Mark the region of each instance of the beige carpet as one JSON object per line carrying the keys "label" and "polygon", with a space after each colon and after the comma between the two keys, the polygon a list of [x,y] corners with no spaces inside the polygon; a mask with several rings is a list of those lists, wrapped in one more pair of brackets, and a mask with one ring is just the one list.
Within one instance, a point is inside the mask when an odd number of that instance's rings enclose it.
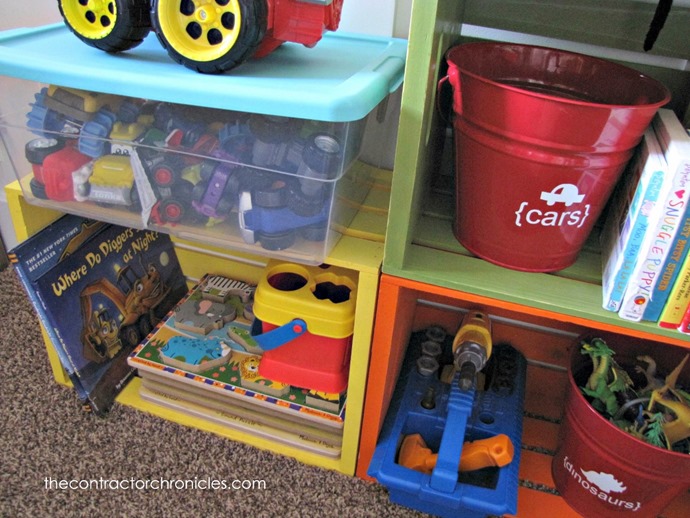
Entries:
{"label": "beige carpet", "polygon": [[[380,486],[334,472],[304,465],[295,460],[172,423],[117,404],[107,418],[101,419],[82,412],[72,391],[54,383],[35,315],[11,266],[0,273],[0,440],[3,447],[0,465],[0,517],[42,516],[49,517],[160,517],[188,516],[229,517],[393,517],[424,516],[417,512],[389,503],[387,492]],[[55,486],[61,481],[104,480],[136,481],[187,480],[205,481],[264,480],[266,489],[231,490],[193,489],[45,489],[51,480]]]}

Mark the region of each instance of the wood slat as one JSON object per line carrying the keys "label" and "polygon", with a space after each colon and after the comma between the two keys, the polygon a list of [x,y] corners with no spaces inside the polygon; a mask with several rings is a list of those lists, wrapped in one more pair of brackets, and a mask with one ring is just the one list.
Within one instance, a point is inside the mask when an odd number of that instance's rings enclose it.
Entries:
{"label": "wood slat", "polygon": [[552,456],[545,454],[523,449],[521,452],[519,475],[521,481],[545,486],[551,490],[555,489],[555,484],[551,472]]}
{"label": "wood slat", "polygon": [[550,452],[554,452],[558,444],[558,438],[559,424],[529,417],[525,417],[523,421],[523,429],[522,442],[524,448],[540,448]]}
{"label": "wood slat", "polygon": [[580,518],[580,515],[577,513],[559,496],[525,487],[518,488],[518,518],[554,517],[563,518]]}
{"label": "wood slat", "polygon": [[[466,3],[465,22],[500,29],[520,32],[593,45],[605,46],[635,52],[642,52],[644,42],[657,2],[606,0],[563,0],[548,3],[531,0],[471,0]],[[684,35],[690,21],[690,10],[677,1],[650,54],[685,58],[690,52],[690,43]]]}
{"label": "wood slat", "polygon": [[563,409],[563,402],[565,398],[565,390],[567,377],[567,373],[562,371],[558,371],[528,364],[525,402],[524,409],[526,413],[546,417],[552,419],[560,419]]}
{"label": "wood slat", "polygon": [[[457,243],[452,233],[450,223],[432,218],[424,218],[418,226],[422,240],[415,238],[407,248],[404,268],[398,268],[393,262],[384,262],[383,273],[434,286],[458,290],[470,296],[486,297],[497,301],[496,305],[516,304],[524,307],[524,314],[551,314],[554,319],[652,340],[658,340],[688,348],[690,342],[677,331],[664,329],[650,322],[633,322],[621,319],[616,313],[607,311],[601,307],[600,260],[595,258],[591,261],[587,260],[588,267],[579,268],[587,258],[587,254],[582,255],[578,263],[556,275],[513,271],[461,253],[443,244]],[[599,274],[589,279],[591,273]]]}

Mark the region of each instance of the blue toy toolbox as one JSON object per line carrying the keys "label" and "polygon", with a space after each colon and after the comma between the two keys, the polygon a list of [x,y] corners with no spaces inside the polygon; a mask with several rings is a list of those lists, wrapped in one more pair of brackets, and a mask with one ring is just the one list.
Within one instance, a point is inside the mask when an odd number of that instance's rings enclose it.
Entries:
{"label": "blue toy toolbox", "polygon": [[[420,339],[413,335],[401,373],[368,473],[387,488],[392,502],[424,512],[445,517],[477,517],[498,516],[517,513],[518,475],[522,429],[522,413],[526,372],[526,359],[510,345],[498,344],[483,371],[485,383],[478,382],[479,388],[464,390],[459,389],[457,372],[451,384],[441,382],[437,373],[424,372],[417,368],[417,362],[422,356]],[[505,433],[514,447],[513,461],[502,467],[493,466],[471,471],[457,471],[464,443],[500,435]],[[403,439],[412,434],[420,434],[430,450],[439,453],[430,475],[401,465],[400,452]]]}
{"label": "blue toy toolbox", "polygon": [[85,45],[62,24],[0,32],[0,74],[13,78],[0,103],[2,133],[24,195],[29,203],[137,228],[149,228],[209,244],[309,264],[321,264],[370,194],[377,168],[392,169],[390,157],[383,156],[384,143],[395,140],[397,111],[389,99],[402,83],[407,47],[406,40],[329,32],[313,49],[287,42],[265,58],[251,59],[236,70],[218,75],[202,75],[174,64],[152,34],[133,50],[111,55]]}

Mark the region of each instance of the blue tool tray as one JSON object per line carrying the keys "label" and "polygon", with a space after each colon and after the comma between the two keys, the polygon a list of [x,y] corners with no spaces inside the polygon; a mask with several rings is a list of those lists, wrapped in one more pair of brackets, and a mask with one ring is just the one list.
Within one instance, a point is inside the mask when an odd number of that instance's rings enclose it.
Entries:
{"label": "blue tool tray", "polygon": [[[457,374],[451,385],[440,382],[437,375],[425,376],[418,373],[415,363],[420,356],[420,341],[413,336],[401,373],[368,473],[388,489],[391,501],[404,506],[440,516],[455,517],[483,517],[491,515],[515,514],[517,510],[518,476],[522,430],[522,414],[526,373],[526,359],[510,345],[497,345],[485,369],[486,384],[483,390],[462,391],[458,387]],[[486,438],[505,433],[514,445],[515,452],[512,462],[502,468],[492,467],[457,473],[463,442]],[[397,463],[399,447],[405,435],[420,433],[428,447],[439,455],[431,476],[408,468]],[[434,409],[426,409],[420,404],[431,387],[436,395]]]}

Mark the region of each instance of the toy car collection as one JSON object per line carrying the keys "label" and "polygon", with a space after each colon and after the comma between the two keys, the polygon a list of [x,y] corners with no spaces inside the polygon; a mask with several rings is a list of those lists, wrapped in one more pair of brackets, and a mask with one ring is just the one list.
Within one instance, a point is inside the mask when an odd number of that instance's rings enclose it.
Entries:
{"label": "toy car collection", "polygon": [[265,250],[283,250],[292,246],[300,238],[307,241],[322,241],[326,238],[335,182],[354,158],[344,154],[348,128],[342,124],[219,110],[90,93],[74,89],[49,86],[37,93],[27,115],[27,126],[36,136],[25,145],[25,155],[34,168],[30,188],[36,198],[56,201],[90,203],[142,212],[143,224],[211,227],[230,220],[246,243],[259,243]]}

